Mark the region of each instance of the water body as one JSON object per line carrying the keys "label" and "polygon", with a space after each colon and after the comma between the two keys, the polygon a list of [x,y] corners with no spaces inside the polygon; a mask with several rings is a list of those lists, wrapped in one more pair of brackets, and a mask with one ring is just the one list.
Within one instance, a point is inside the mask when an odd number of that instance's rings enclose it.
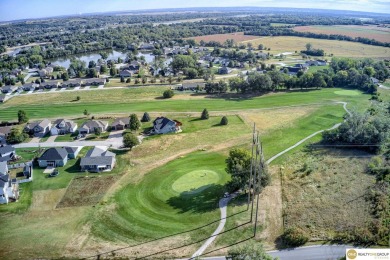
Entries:
{"label": "water body", "polygon": [[[75,58],[84,61],[86,64],[87,67],[90,61],[94,61],[97,62],[100,58],[101,60],[101,56],[98,52],[96,53],[92,53],[81,55],[72,55],[72,58]],[[60,58],[51,60],[51,63],[55,65],[61,66],[67,68],[65,69],[69,68],[71,61],[71,57],[66,57],[68,58]],[[116,60],[120,58],[124,60],[126,59],[127,53],[114,50],[110,52],[109,51],[107,60]],[[139,52],[137,56],[138,57],[144,56],[145,57],[145,61],[150,64],[154,61],[154,56],[152,53],[148,52]]]}

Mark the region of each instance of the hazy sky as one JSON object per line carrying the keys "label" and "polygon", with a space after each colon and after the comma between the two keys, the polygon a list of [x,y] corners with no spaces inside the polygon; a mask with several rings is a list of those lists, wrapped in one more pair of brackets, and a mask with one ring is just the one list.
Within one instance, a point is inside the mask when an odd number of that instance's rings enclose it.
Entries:
{"label": "hazy sky", "polygon": [[168,8],[219,6],[252,6],[275,7],[315,8],[326,9],[335,9],[374,12],[387,13],[390,15],[390,0],[292,0],[219,0],[217,1],[203,0],[188,1],[178,0],[86,0],[0,0],[0,20],[4,21],[28,18],[36,18],[62,15],[97,12],[118,11],[145,9]]}

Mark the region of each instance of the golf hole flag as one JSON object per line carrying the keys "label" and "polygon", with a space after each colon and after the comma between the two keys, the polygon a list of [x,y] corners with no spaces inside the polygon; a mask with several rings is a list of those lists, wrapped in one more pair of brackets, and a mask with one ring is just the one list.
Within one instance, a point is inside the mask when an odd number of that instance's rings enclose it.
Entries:
{"label": "golf hole flag", "polygon": [[346,249],[346,259],[349,260],[390,260],[390,249]]}

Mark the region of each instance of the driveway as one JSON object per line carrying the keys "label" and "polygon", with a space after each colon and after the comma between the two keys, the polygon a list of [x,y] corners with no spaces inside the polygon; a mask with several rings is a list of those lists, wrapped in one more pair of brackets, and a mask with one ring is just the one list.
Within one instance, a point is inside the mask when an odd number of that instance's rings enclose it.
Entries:
{"label": "driveway", "polygon": [[57,137],[55,134],[54,136],[50,136],[46,141],[47,142],[54,142]]}
{"label": "driveway", "polygon": [[123,143],[123,132],[126,130],[119,130],[117,131],[111,131],[107,139],[107,141],[109,141],[115,143]]}
{"label": "driveway", "polygon": [[40,137],[33,137],[29,143],[29,144],[34,143],[39,143],[40,141]]}

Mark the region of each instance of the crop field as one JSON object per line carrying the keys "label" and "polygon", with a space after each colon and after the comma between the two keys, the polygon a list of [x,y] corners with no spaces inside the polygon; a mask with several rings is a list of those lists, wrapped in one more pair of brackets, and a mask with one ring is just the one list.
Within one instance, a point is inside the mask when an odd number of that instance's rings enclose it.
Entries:
{"label": "crop field", "polygon": [[335,34],[344,35],[352,37],[362,37],[376,40],[382,42],[390,42],[390,28],[381,27],[377,26],[369,26],[347,25],[343,25],[323,26],[317,25],[315,26],[300,26],[294,27],[294,30],[300,32],[308,32],[320,34]]}
{"label": "crop field", "polygon": [[268,48],[271,48],[271,52],[274,53],[293,52],[298,51],[305,50],[305,45],[310,42],[314,48],[319,49],[323,49],[327,55],[333,54],[334,56],[341,57],[345,57],[356,58],[360,57],[375,58],[388,58],[390,55],[390,48],[368,45],[360,43],[343,41],[333,40],[316,39],[300,37],[286,36],[278,36],[274,37],[264,37],[264,38],[247,41],[246,42],[251,42],[255,46],[262,44]]}
{"label": "crop field", "polygon": [[185,39],[193,39],[197,42],[199,43],[202,40],[206,42],[215,41],[220,43],[224,43],[225,41],[229,39],[233,39],[235,43],[239,43],[243,41],[246,41],[256,39],[260,37],[258,36],[248,35],[244,35],[244,33],[242,32],[236,32],[238,33],[224,34],[217,34],[200,36],[187,38]]}

